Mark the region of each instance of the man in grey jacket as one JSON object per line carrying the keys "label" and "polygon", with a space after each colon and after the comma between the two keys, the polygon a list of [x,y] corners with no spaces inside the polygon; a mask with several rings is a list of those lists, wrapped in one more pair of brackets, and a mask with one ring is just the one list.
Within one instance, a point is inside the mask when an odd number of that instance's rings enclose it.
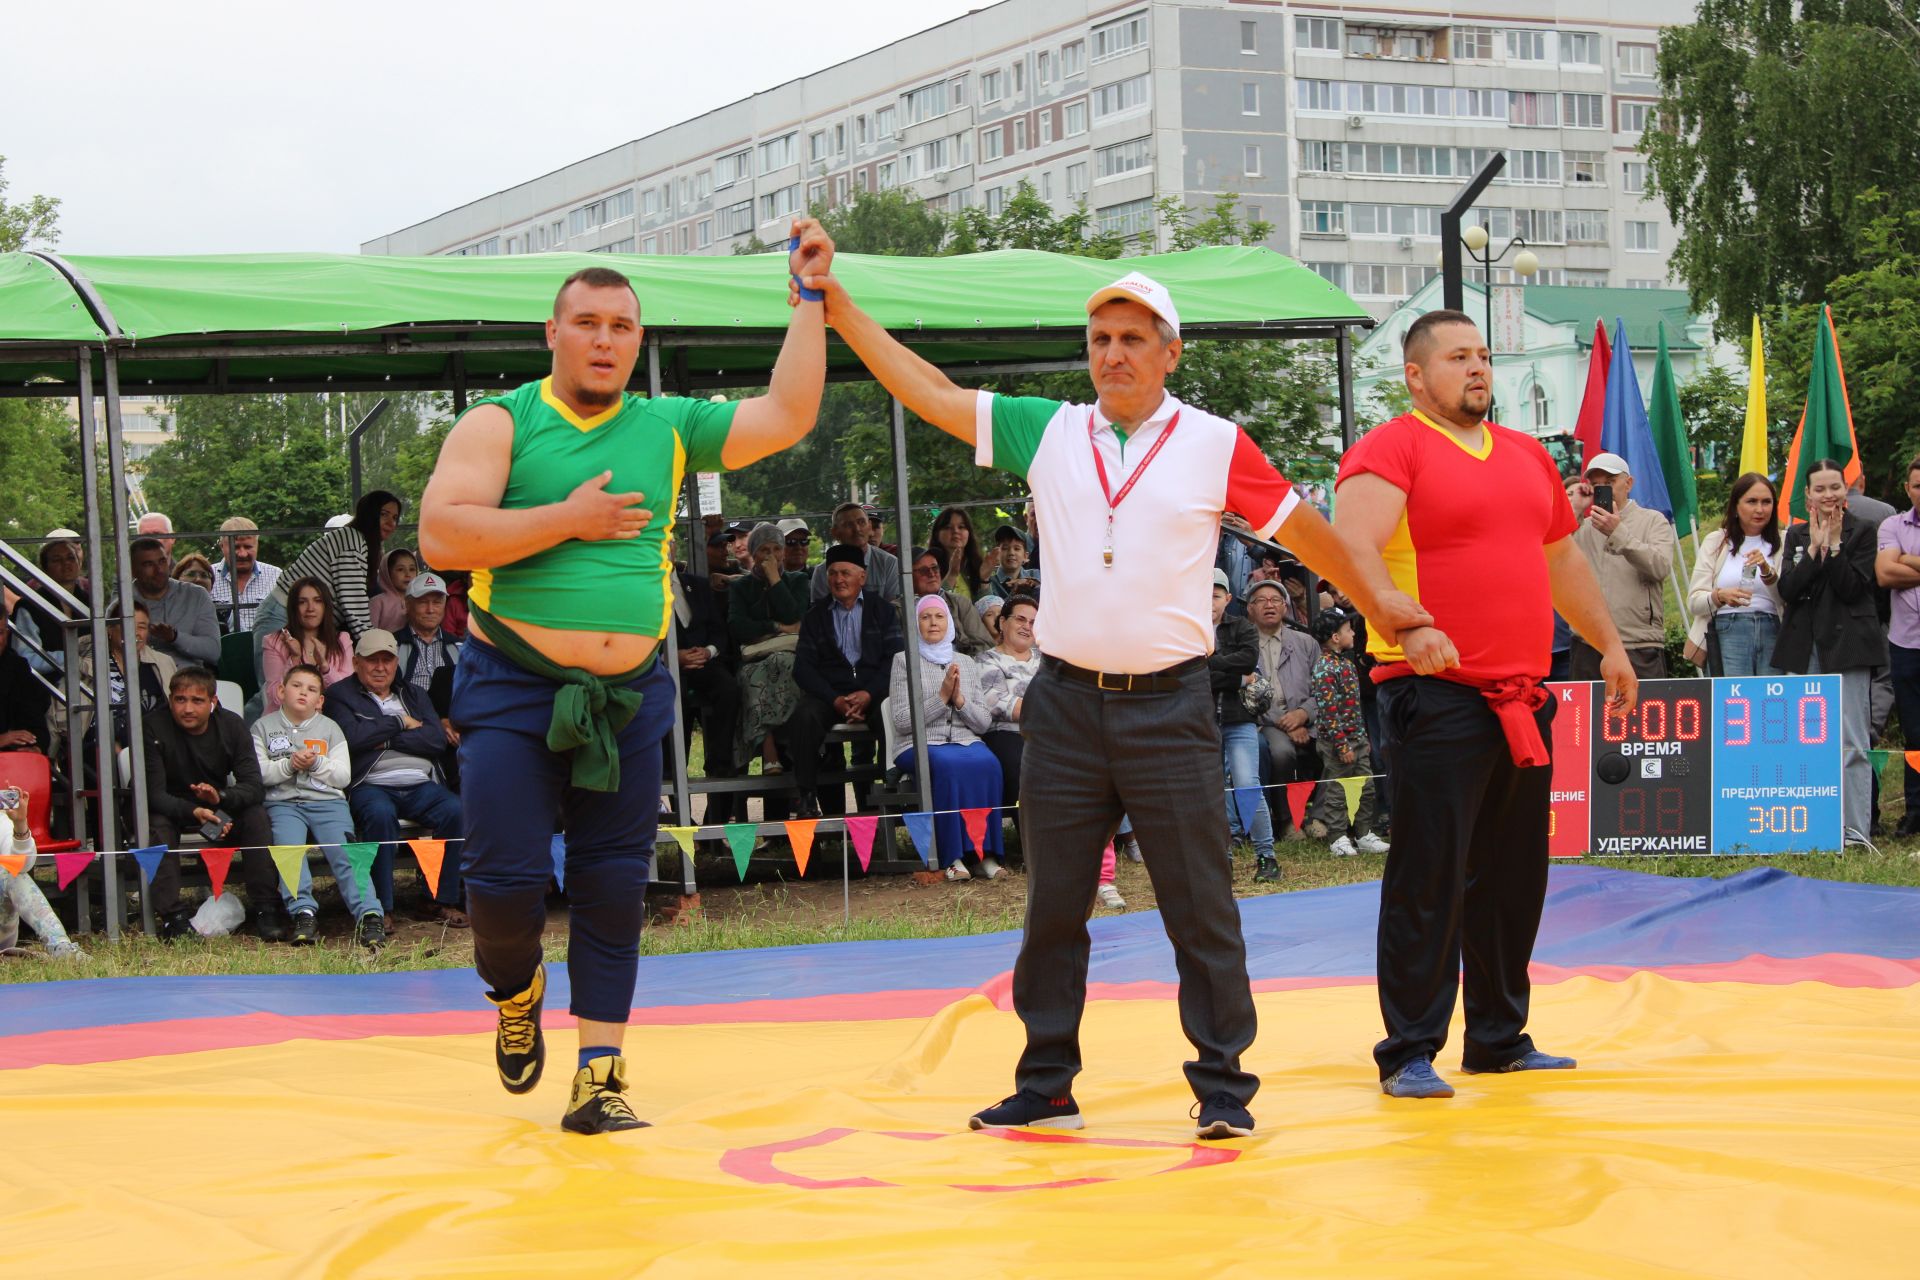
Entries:
{"label": "man in grey jacket", "polygon": [[216,665],[220,657],[221,641],[217,615],[210,594],[201,586],[170,578],[170,559],[159,538],[139,538],[130,546],[131,565],[136,595],[147,603],[151,621],[150,646],[175,658],[182,664]]}
{"label": "man in grey jacket", "polygon": [[[1626,461],[1615,453],[1600,453],[1593,458],[1584,474],[1598,496],[1572,539],[1592,567],[1630,663],[1639,679],[1666,679],[1664,591],[1674,566],[1675,535],[1670,521],[1661,514],[1630,501],[1634,481]],[[1576,681],[1600,680],[1600,652],[1575,633],[1569,653],[1569,679]],[[1602,486],[1610,486],[1611,505],[1603,505],[1600,498],[1608,493]]]}

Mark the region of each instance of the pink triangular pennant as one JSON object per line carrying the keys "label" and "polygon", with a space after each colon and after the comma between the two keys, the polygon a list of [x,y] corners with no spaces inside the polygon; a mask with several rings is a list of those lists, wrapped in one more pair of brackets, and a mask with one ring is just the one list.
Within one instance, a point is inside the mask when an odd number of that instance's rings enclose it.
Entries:
{"label": "pink triangular pennant", "polygon": [[97,855],[89,851],[80,851],[55,854],[58,887],[64,890],[89,867]]}
{"label": "pink triangular pennant", "polygon": [[991,808],[983,807],[964,809],[962,813],[963,822],[968,839],[978,853],[984,856],[986,852],[984,845]]}
{"label": "pink triangular pennant", "polygon": [[207,872],[214,898],[221,896],[235,850],[230,848],[207,848],[199,851],[200,859]]}
{"label": "pink triangular pennant", "polygon": [[804,878],[810,858],[811,850],[818,819],[805,819],[803,820],[785,820],[784,826],[794,854],[799,876]]}
{"label": "pink triangular pennant", "polygon": [[863,873],[869,868],[879,819],[875,817],[849,816],[844,819]]}
{"label": "pink triangular pennant", "polygon": [[1289,783],[1286,787],[1286,800],[1295,829],[1304,828],[1308,805],[1316,784],[1310,781]]}

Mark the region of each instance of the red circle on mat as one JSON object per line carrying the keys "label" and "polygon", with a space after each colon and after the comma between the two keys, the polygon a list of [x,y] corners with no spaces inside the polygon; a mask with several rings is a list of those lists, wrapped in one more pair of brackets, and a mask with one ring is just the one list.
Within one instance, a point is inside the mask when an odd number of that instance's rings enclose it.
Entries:
{"label": "red circle on mat", "polygon": [[[819,1190],[896,1187],[903,1185],[868,1177],[816,1179],[782,1170],[775,1158],[784,1153],[825,1146],[859,1134],[922,1142],[972,1135],[947,1132],[890,1131],[831,1128],[798,1138],[729,1150],[720,1158],[720,1169],[747,1182]],[[1006,1141],[1046,1144],[1064,1144],[1162,1150],[1183,1153],[1185,1157],[1145,1177],[1229,1163],[1241,1154],[1240,1150],[1199,1144],[1116,1138],[1096,1138],[1053,1132],[1018,1129],[992,1128],[980,1131],[981,1135]],[[1023,1184],[947,1184],[950,1189],[980,1192],[1030,1191],[1091,1185],[1119,1180],[1111,1177],[1090,1177]]]}

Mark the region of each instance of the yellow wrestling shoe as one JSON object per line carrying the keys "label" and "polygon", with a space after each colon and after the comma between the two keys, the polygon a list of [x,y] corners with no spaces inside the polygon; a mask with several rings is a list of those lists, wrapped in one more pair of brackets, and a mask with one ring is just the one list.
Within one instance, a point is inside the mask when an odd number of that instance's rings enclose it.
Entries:
{"label": "yellow wrestling shoe", "polygon": [[540,1021],[545,991],[544,964],[536,970],[528,989],[504,1000],[487,997],[500,1010],[496,1035],[495,1058],[501,1084],[509,1093],[524,1094],[537,1085],[544,1067],[545,1047]]}
{"label": "yellow wrestling shoe", "polygon": [[648,1127],[648,1123],[637,1117],[624,1097],[627,1087],[625,1058],[615,1054],[606,1054],[592,1059],[576,1073],[570,1103],[562,1121],[563,1128],[573,1133],[598,1134]]}

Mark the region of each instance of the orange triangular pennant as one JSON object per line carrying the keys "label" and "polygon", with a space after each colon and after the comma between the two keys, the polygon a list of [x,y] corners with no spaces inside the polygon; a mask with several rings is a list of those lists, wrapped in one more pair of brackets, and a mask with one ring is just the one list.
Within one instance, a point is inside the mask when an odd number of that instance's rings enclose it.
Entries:
{"label": "orange triangular pennant", "polygon": [[0,856],[0,867],[15,875],[19,875],[24,872],[28,855],[20,854],[9,854]]}
{"label": "orange triangular pennant", "polygon": [[802,820],[785,820],[784,826],[794,854],[799,876],[804,878],[809,863],[812,845],[818,820],[813,818]]}
{"label": "orange triangular pennant", "polygon": [[441,877],[446,841],[442,839],[410,839],[408,843],[412,849],[428,886],[430,895],[437,898],[439,881]]}

